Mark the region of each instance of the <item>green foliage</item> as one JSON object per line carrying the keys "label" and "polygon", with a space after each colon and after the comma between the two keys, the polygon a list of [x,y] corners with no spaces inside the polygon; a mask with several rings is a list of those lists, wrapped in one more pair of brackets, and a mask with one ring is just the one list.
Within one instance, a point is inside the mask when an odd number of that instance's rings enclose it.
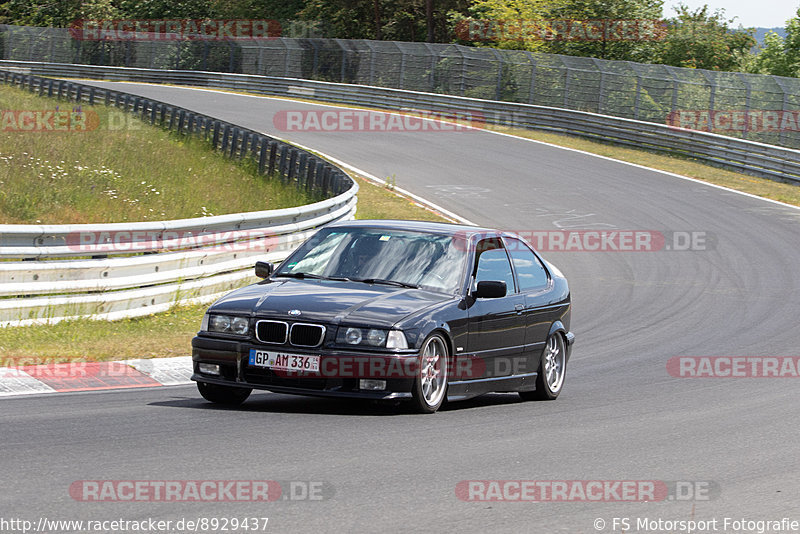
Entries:
{"label": "green foliage", "polygon": [[8,0],[0,5],[0,23],[33,26],[44,26],[65,27],[80,17],[82,0]]}
{"label": "green foliage", "polygon": [[765,38],[765,43],[760,53],[753,58],[748,67],[748,71],[757,73],[791,77],[800,77],[800,7],[796,16],[786,22],[786,35],[785,39],[773,32],[768,33]]}
{"label": "green foliage", "polygon": [[660,40],[663,36],[657,31],[647,31],[651,21],[661,20],[663,0],[562,0],[563,4],[551,10],[550,18],[555,19],[582,20],[587,21],[642,21],[639,26],[631,25],[643,29],[635,39],[617,40],[604,36],[599,41],[550,41],[545,52],[614,60],[623,60],[645,62],[650,60],[661,45]]}
{"label": "green foliage", "polygon": [[681,4],[676,8],[678,16],[670,19],[668,36],[656,58],[658,62],[674,66],[712,70],[735,71],[740,69],[751,49],[756,43],[752,30],[729,31],[727,24],[734,20],[726,20],[723,8],[712,13],[707,5],[693,11],[685,5]]}
{"label": "green foliage", "polygon": [[[507,49],[540,50],[545,47],[544,41],[527,35],[524,31],[517,34],[512,26],[517,21],[524,24],[528,24],[545,20],[553,7],[561,4],[562,0],[473,0],[469,9],[469,13],[472,19],[479,21],[487,21],[486,34],[487,39],[496,34],[498,38],[485,41],[479,41],[470,40],[471,44],[479,46],[489,46]],[[512,37],[517,35],[521,38],[502,39],[505,36]],[[509,29],[504,31],[504,27]]]}

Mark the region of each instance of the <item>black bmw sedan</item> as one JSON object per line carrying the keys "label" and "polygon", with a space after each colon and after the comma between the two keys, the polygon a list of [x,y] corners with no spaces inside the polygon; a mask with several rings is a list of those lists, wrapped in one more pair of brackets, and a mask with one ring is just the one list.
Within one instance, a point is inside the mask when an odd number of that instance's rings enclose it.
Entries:
{"label": "black bmw sedan", "polygon": [[489,392],[517,392],[525,400],[553,400],[561,393],[574,336],[570,329],[571,298],[566,278],[516,234],[463,225],[407,221],[352,221],[330,224],[317,232],[276,268],[262,261],[255,266],[260,282],[235,290],[213,304],[204,316],[199,334],[192,340],[194,373],[192,377],[205,400],[234,405],[243,402],[254,389],[305,395],[410,400],[419,412],[433,413],[446,401],[465,399]]}

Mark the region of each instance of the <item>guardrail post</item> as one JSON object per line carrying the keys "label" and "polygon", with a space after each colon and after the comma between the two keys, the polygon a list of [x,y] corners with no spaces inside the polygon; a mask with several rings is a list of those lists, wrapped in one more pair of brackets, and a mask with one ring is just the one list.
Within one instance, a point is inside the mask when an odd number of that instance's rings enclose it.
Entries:
{"label": "guardrail post", "polygon": [[254,161],[258,161],[259,157],[259,151],[261,146],[266,143],[264,136],[257,133],[251,133],[250,150],[250,155]]}
{"label": "guardrail post", "polygon": [[226,123],[224,127],[222,139],[222,144],[220,149],[223,154],[227,151],[231,130],[230,125]]}
{"label": "guardrail post", "polygon": [[299,190],[305,185],[303,181],[307,178],[308,158],[308,153],[302,152],[299,156],[298,168],[297,175],[297,186]]}
{"label": "guardrail post", "polygon": [[276,170],[276,162],[279,143],[275,141],[271,141],[269,144],[270,146],[270,150],[268,166],[268,175],[273,176]]}
{"label": "guardrail post", "polygon": [[229,153],[225,154],[232,158],[235,156],[235,155],[240,134],[240,130],[238,128],[234,127],[232,131],[230,146]]}
{"label": "guardrail post", "polygon": [[288,171],[286,174],[287,178],[287,182],[292,182],[296,175],[297,155],[298,157],[297,150],[291,149],[289,153]]}
{"label": "guardrail post", "polygon": [[278,172],[280,176],[280,178],[284,183],[286,180],[286,168],[289,146],[284,144],[282,144],[280,148],[280,156],[278,168]]}
{"label": "guardrail post", "polygon": [[247,154],[248,144],[252,142],[252,143],[256,142],[254,136],[248,132],[244,132],[242,136],[241,144],[239,154],[239,160],[245,158]]}
{"label": "guardrail post", "polygon": [[311,193],[313,190],[315,178],[317,167],[317,162],[316,158],[309,158],[308,164],[306,168],[305,184],[305,188],[308,193]]}
{"label": "guardrail post", "polygon": [[315,171],[313,184],[313,188],[321,193],[322,191],[323,177],[325,169],[325,163],[322,161],[317,161],[315,168]]}
{"label": "guardrail post", "polygon": [[322,181],[322,191],[323,195],[327,195],[330,189],[330,184],[331,174],[332,170],[330,166],[326,165],[323,172]]}
{"label": "guardrail post", "polygon": [[212,145],[214,150],[217,150],[219,141],[219,134],[220,128],[221,126],[220,121],[214,121],[212,141]]}
{"label": "guardrail post", "polygon": [[89,100],[88,100],[90,105],[94,105],[95,93],[95,88],[92,86],[90,86],[89,91]]}
{"label": "guardrail post", "polygon": [[264,140],[261,145],[258,161],[258,172],[263,175],[265,172],[267,161],[267,142]]}
{"label": "guardrail post", "polygon": [[184,124],[185,114],[185,110],[181,109],[179,112],[178,117],[178,122],[177,131],[179,134],[183,134]]}

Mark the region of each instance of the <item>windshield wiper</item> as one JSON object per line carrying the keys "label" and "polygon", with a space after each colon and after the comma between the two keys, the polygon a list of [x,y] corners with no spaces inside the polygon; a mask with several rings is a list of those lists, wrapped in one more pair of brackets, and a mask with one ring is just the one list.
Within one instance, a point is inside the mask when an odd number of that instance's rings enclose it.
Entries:
{"label": "windshield wiper", "polygon": [[278,273],[273,276],[278,277],[286,277],[302,279],[308,278],[309,279],[325,279],[326,277],[310,273],[298,272],[286,272],[282,273]]}
{"label": "windshield wiper", "polygon": [[389,285],[407,288],[418,289],[419,286],[412,284],[397,281],[393,280],[374,278],[369,278],[365,279],[352,279],[352,281],[365,283],[372,284],[378,284]]}
{"label": "windshield wiper", "polygon": [[273,276],[278,277],[286,277],[302,279],[320,279],[324,280],[345,281],[352,281],[348,278],[342,277],[333,277],[318,275],[310,273],[298,272],[286,272],[282,273],[278,273]]}

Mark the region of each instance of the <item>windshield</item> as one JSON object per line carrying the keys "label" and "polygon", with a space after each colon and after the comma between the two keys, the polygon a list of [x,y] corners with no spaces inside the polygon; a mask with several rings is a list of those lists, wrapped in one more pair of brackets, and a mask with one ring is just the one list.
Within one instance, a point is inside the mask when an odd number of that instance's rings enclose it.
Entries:
{"label": "windshield", "polygon": [[333,228],[321,230],[295,252],[273,276],[294,276],[298,277],[342,279],[420,288],[441,292],[454,293],[460,289],[466,256],[466,248],[464,238],[410,231],[367,228]]}

